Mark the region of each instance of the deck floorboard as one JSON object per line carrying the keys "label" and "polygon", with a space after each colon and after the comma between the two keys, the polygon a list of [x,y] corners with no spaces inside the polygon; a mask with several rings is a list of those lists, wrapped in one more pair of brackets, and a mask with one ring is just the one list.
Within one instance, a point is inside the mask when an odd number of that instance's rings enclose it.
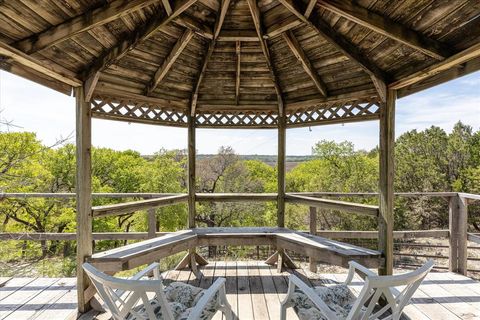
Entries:
{"label": "deck floorboard", "polygon": [[[309,285],[317,285],[343,282],[347,274],[313,273],[306,268],[291,270],[278,274],[276,268],[257,261],[218,261],[201,268],[202,276],[198,279],[188,270],[176,271],[172,270],[162,274],[166,284],[176,280],[207,288],[219,277],[227,278],[226,287],[227,297],[236,315],[241,319],[271,320],[279,319],[280,303],[287,291],[289,273],[293,272],[307,280]],[[12,278],[3,280],[3,284],[0,288],[0,319],[34,319],[38,320],[77,319],[75,278]],[[480,319],[480,282],[460,275],[446,272],[431,272],[415,294],[411,304],[406,307],[402,319],[428,320],[457,319]],[[102,320],[109,319],[109,314],[92,311],[78,318],[84,320]],[[353,283],[353,290],[358,292],[364,281],[356,277]],[[292,309],[288,309],[287,319],[298,319]],[[219,314],[213,319],[222,320],[223,316]]]}

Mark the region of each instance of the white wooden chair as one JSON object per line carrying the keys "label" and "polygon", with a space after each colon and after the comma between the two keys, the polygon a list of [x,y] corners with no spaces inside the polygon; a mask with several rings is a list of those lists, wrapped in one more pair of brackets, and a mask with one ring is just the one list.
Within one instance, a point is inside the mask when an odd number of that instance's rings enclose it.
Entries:
{"label": "white wooden chair", "polygon": [[[115,320],[133,319],[152,320],[162,319],[167,320],[184,320],[211,319],[217,311],[222,311],[227,320],[233,319],[231,307],[226,299],[225,284],[225,278],[219,278],[206,290],[175,281],[165,288],[161,279],[158,263],[154,263],[131,278],[127,279],[112,277],[100,271],[88,263],[84,263],[83,268],[91,280],[106,307]],[[154,279],[141,279],[153,271]]]}
{"label": "white wooden chair", "polygon": [[[432,268],[434,264],[431,260],[415,271],[403,274],[390,276],[379,276],[356,262],[349,262],[349,272],[345,283],[328,287],[319,287],[311,288],[294,275],[290,275],[287,297],[281,304],[281,320],[286,320],[286,308],[294,307],[300,320],[336,320],[340,319],[353,320],[370,320],[379,319],[396,320],[400,319],[403,309],[428,273]],[[357,298],[348,287],[352,281],[356,272],[365,275],[365,283]],[[380,299],[384,299],[385,304],[382,308],[378,303]]]}

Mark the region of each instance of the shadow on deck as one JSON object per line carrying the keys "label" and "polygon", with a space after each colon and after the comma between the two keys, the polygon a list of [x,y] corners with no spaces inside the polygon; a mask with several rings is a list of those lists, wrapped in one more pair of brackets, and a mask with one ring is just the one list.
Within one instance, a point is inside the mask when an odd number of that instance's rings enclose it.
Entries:
{"label": "shadow on deck", "polygon": [[[198,279],[189,271],[170,271],[163,274],[165,282],[180,281],[205,288],[209,287],[218,276],[227,278],[226,286],[227,297],[239,319],[279,319],[280,303],[287,290],[289,272],[293,272],[312,286],[343,282],[347,274],[314,274],[304,269],[291,270],[280,274],[272,267],[258,261],[216,261],[202,268],[203,277]],[[73,319],[77,318],[75,282],[74,278],[14,278],[0,280],[0,305],[0,319]],[[405,315],[411,319],[480,319],[480,283],[464,276],[445,272],[439,273],[431,272],[415,295],[410,305],[405,308]],[[92,311],[81,316],[80,319],[109,319],[109,314]],[[364,282],[357,277],[353,283],[353,289],[359,291]],[[290,308],[286,319],[298,319]],[[221,315],[217,314],[213,319],[221,319]]]}

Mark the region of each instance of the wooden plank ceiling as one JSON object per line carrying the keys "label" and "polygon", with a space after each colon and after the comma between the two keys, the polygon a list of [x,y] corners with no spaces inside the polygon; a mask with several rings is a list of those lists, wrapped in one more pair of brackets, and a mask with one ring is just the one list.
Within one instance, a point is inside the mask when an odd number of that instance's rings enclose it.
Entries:
{"label": "wooden plank ceiling", "polygon": [[0,2],[0,68],[69,94],[72,87],[84,84],[87,98],[100,96],[122,97],[137,103],[158,101],[159,107],[193,114],[219,112],[264,112],[281,115],[342,101],[384,100],[387,87],[398,89],[400,97],[480,69],[480,2],[476,0],[427,0],[405,1],[371,0],[71,0],[10,0]]}

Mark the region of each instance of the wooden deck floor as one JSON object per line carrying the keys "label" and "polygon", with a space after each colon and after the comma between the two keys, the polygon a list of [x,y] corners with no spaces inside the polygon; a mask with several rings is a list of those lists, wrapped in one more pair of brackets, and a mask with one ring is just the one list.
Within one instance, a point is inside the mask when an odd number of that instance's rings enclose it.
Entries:
{"label": "wooden deck floor", "polygon": [[[236,314],[242,319],[279,319],[279,303],[286,293],[288,273],[278,274],[274,268],[257,261],[247,262],[213,262],[202,269],[204,276],[197,280],[190,271],[171,271],[164,274],[165,281],[182,281],[198,286],[206,288],[218,277],[225,277],[227,281],[227,296]],[[16,320],[27,319],[77,319],[75,282],[75,278],[0,278],[0,319]],[[439,273],[431,272],[416,293],[412,302],[405,310],[405,314],[411,319],[480,319],[480,283],[469,278],[451,273]],[[313,274],[303,269],[298,269],[294,272],[312,285],[341,282],[345,279],[346,274]],[[107,313],[91,312],[80,317],[80,319],[110,319]],[[362,282],[359,278],[354,283],[354,290],[361,288]],[[298,319],[291,309],[287,319]],[[222,319],[219,314],[213,319]]]}

